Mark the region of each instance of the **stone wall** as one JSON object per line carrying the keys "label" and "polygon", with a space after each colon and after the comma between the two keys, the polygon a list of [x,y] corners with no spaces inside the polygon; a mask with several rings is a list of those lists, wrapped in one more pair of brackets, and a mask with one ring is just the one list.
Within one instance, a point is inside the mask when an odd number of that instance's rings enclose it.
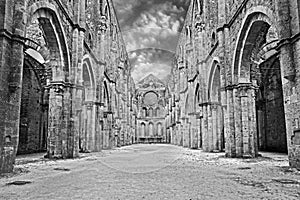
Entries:
{"label": "stone wall", "polygon": [[20,124],[19,138],[18,153],[22,154],[23,153],[37,152],[40,151],[45,150],[45,146],[42,145],[44,139],[42,133],[43,124],[42,120],[43,110],[42,106],[43,102],[43,92],[41,87],[33,70],[28,66],[23,67],[23,79],[21,103]]}
{"label": "stone wall", "polygon": [[[1,109],[0,160],[1,160],[0,173],[12,171],[17,150],[21,153],[29,153],[42,150],[47,146],[47,158],[73,158],[79,156],[79,152],[99,151],[104,148],[113,148],[117,146],[132,144],[136,133],[135,110],[134,98],[135,86],[130,74],[130,68],[126,50],[111,0],[101,1],[83,1],[75,0],[69,1],[47,0],[38,1],[28,0],[20,0],[16,1],[6,0],[0,4],[1,18],[0,23],[1,93],[0,105]],[[24,56],[28,53],[33,64],[29,69],[24,66]]]}
{"label": "stone wall", "polygon": [[[228,157],[254,157],[258,155],[258,144],[260,149],[265,149],[285,152],[287,148],[292,166],[299,167],[298,122],[298,84],[298,61],[299,53],[298,49],[299,31],[299,4],[295,1],[278,0],[258,1],[253,0],[239,1],[221,1],[195,0],[191,3],[178,45],[176,57],[169,86],[171,92],[166,119],[167,128],[174,139],[173,143],[193,148],[181,141],[191,140],[186,143],[192,143],[193,137],[198,138],[198,147],[202,147],[206,151],[222,151],[225,143],[225,152]],[[262,70],[266,61],[272,57],[278,58],[277,69],[273,67],[270,73]],[[262,110],[257,109],[259,105],[259,95],[264,95],[264,123],[261,119]],[[196,130],[196,134],[192,133],[190,129],[185,128],[188,123]],[[260,85],[265,85],[264,94],[260,94]],[[257,130],[265,132],[264,136],[258,134]],[[217,89],[219,94],[217,99],[215,95]],[[177,93],[176,88],[180,88],[180,94]],[[220,70],[216,73],[216,66]],[[192,109],[189,105],[195,105]],[[189,58],[194,56],[195,60]]]}

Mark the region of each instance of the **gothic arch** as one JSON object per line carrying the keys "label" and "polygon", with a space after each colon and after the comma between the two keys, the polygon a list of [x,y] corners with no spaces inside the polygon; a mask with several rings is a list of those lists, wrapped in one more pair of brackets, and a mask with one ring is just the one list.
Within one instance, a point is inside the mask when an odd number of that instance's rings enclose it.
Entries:
{"label": "gothic arch", "polygon": [[213,88],[217,81],[218,82],[217,84],[220,88],[221,86],[221,79],[220,66],[218,60],[215,59],[212,64],[211,68],[210,69],[210,74],[209,74],[207,96],[210,102],[211,101],[220,101],[220,99],[214,99],[212,96],[213,90],[216,88]]}
{"label": "gothic arch", "polygon": [[103,84],[104,88],[103,86],[103,102],[105,107],[108,108],[110,104],[110,98],[109,91],[106,81],[104,81]]}
{"label": "gothic arch", "polygon": [[85,56],[84,60],[83,58],[83,68],[82,79],[84,82],[85,92],[85,96],[84,98],[87,102],[87,100],[91,101],[95,100],[96,96],[95,85],[95,79],[92,65],[90,60],[88,56]]}
{"label": "gothic arch", "polygon": [[140,132],[141,135],[139,136],[144,137],[146,136],[146,124],[143,122],[142,121],[140,128],[141,126],[141,131],[140,129],[141,133]]}
{"label": "gothic arch", "polygon": [[278,29],[275,16],[271,10],[267,8],[262,6],[258,6],[258,7],[252,8],[248,11],[242,23],[242,27],[239,33],[234,55],[232,73],[233,80],[232,80],[234,84],[243,83],[250,83],[250,68],[251,66],[243,64],[243,60],[250,59],[250,55],[257,42],[258,37],[264,34],[266,35],[268,31],[271,26],[275,28],[278,33]]}
{"label": "gothic arch", "polygon": [[41,27],[44,33],[46,40],[48,46],[50,51],[51,57],[53,58],[49,64],[52,69],[58,68],[61,71],[57,71],[56,75],[54,70],[52,78],[56,81],[64,81],[69,82],[70,64],[69,50],[67,46],[67,42],[66,35],[63,28],[57,9],[54,5],[45,1],[40,1],[28,6],[26,10],[27,10],[27,15],[25,20],[27,28],[34,20],[37,20]]}
{"label": "gothic arch", "polygon": [[155,117],[160,117],[161,113],[160,112],[160,108],[158,107],[156,108],[154,114],[155,112]]}
{"label": "gothic arch", "polygon": [[153,137],[155,132],[154,128],[155,129],[153,122],[150,122],[149,125],[148,129],[149,133],[148,131],[148,136]]}
{"label": "gothic arch", "polygon": [[163,135],[162,132],[163,134],[162,127],[162,123],[160,122],[158,122],[156,126],[157,131],[156,132],[156,136],[162,136]]}

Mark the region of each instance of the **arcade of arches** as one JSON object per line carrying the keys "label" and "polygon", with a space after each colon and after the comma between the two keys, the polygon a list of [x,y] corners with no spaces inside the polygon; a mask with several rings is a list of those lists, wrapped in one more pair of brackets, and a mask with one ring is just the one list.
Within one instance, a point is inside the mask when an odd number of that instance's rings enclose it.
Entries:
{"label": "arcade of arches", "polygon": [[212,152],[224,151],[227,157],[257,157],[259,150],[288,153],[291,166],[300,169],[300,2],[295,0],[270,0],[266,1],[248,0],[191,0],[184,25],[178,43],[170,76],[166,84],[152,74],[135,84],[131,75],[131,68],[125,45],[111,0],[92,1],[68,0],[3,0],[0,7],[0,98],[0,173],[12,171],[16,155],[45,151],[48,158],[73,158],[78,156],[80,152],[93,152],[136,143],[170,143],[175,145]]}

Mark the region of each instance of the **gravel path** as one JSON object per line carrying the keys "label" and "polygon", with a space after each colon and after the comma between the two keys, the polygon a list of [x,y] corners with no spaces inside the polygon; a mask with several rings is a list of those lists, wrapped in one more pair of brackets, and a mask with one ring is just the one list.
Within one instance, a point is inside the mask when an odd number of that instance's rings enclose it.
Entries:
{"label": "gravel path", "polygon": [[71,199],[135,200],[144,199],[154,200],[167,199],[174,200],[223,199],[300,199],[300,172],[289,168],[287,156],[283,154],[262,153],[262,157],[255,159],[231,159],[225,158],[223,153],[205,153],[200,150],[191,150],[169,145],[134,145],[100,153],[82,154],[81,159],[52,161],[41,158],[43,154],[37,154],[24,157],[18,157],[14,174],[3,175],[0,179],[0,199],[60,199],[64,200]]}

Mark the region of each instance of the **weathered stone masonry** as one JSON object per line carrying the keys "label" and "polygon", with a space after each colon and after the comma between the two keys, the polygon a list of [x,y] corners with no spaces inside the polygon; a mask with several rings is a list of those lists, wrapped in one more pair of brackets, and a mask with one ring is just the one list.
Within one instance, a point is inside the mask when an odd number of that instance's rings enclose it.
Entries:
{"label": "weathered stone masonry", "polygon": [[228,157],[254,157],[258,155],[258,150],[263,150],[284,152],[288,151],[291,166],[300,168],[299,119],[299,50],[299,2],[292,0],[280,0],[258,1],[252,0],[226,1],[192,0],[190,6],[178,45],[175,62],[169,86],[171,90],[167,119],[167,131],[171,133],[171,139],[172,143],[192,148],[202,148],[206,151],[225,151]]}
{"label": "weathered stone masonry", "polygon": [[3,0],[0,5],[0,20],[1,94],[0,105],[1,109],[0,154],[0,172],[10,172],[13,168],[16,153],[28,153],[42,151],[47,151],[47,158],[71,158],[79,156],[79,151],[86,152],[95,151],[133,143],[135,132],[135,120],[133,99],[135,88],[133,81],[130,75],[130,64],[111,0],[97,1],[84,1],[74,0],[70,1],[50,0]]}
{"label": "weathered stone masonry", "polygon": [[142,142],[164,142],[210,152],[225,151],[227,157],[258,157],[258,150],[288,152],[291,166],[300,168],[300,107],[299,103],[300,93],[300,3],[295,0],[270,0],[266,1],[248,0],[216,0],[192,0],[179,41],[169,82],[165,84],[153,76],[147,77],[136,85],[131,76],[131,68],[126,49],[111,0],[92,1],[68,0],[2,0],[0,4],[0,166],[0,172],[12,172],[16,153],[28,153],[45,151],[48,158],[73,158],[78,156],[80,152],[89,152]]}

